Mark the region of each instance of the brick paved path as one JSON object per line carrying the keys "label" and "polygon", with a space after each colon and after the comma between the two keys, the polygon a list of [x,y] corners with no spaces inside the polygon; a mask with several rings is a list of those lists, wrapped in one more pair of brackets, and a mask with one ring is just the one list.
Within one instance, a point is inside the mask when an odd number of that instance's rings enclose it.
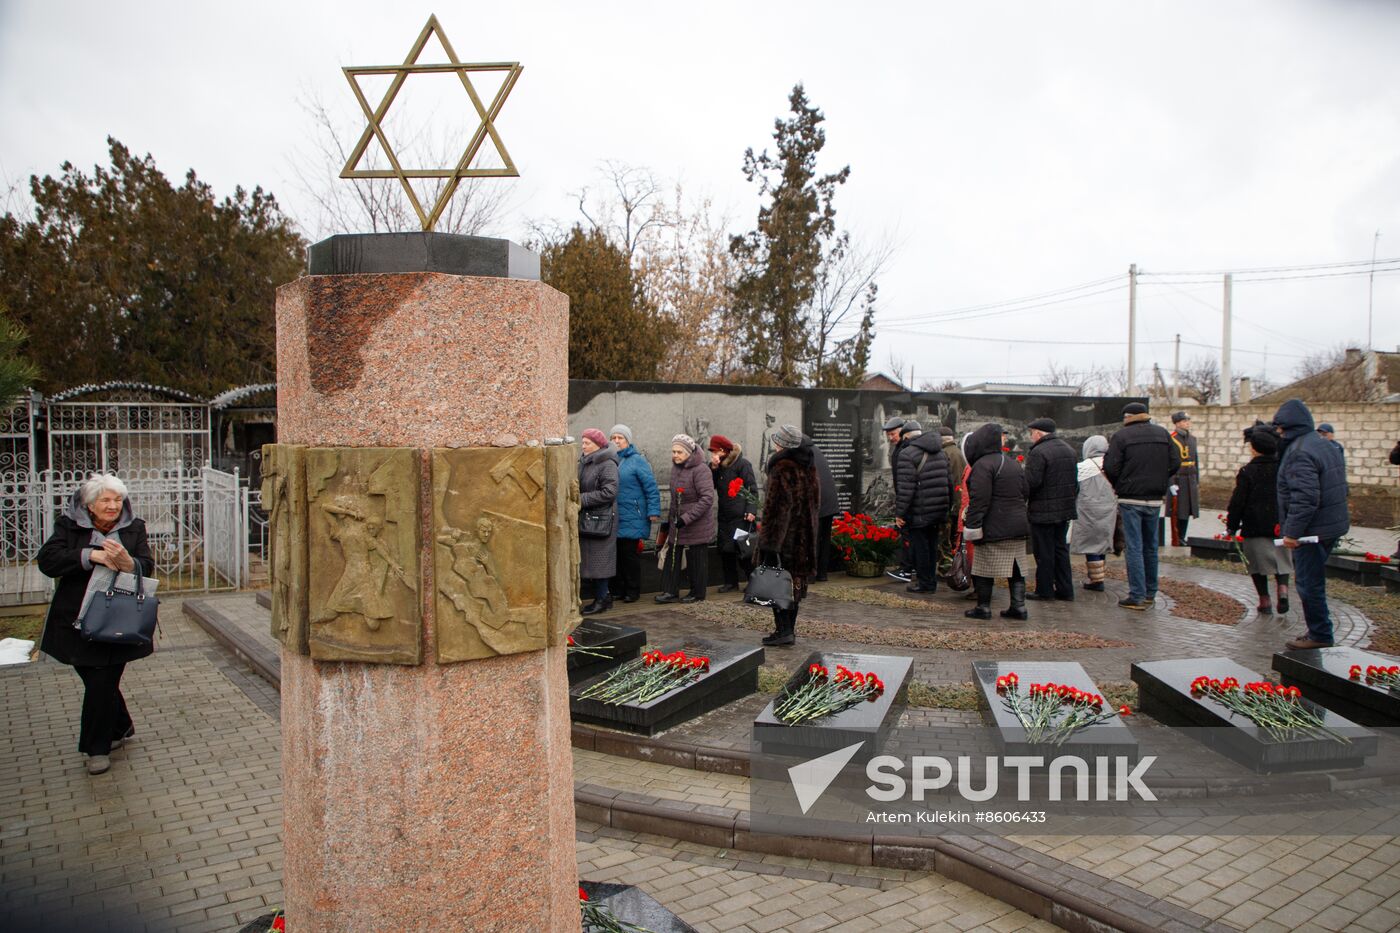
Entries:
{"label": "brick paved path", "polygon": [[[81,685],[69,667],[49,661],[0,670],[0,695],[9,728],[0,739],[0,926],[7,930],[232,931],[281,903],[281,805],[277,692],[188,622],[174,599],[162,604],[162,637],[157,655],[131,666],[122,684],[138,730],[137,739],[115,754],[111,772],[89,777],[75,748]],[[579,824],[580,874],[594,880],[636,883],[705,931],[842,930],[1050,930],[1051,926],[940,875],[755,856],[751,862],[674,840]],[[220,600],[249,632],[266,632],[266,615],[248,595]]]}

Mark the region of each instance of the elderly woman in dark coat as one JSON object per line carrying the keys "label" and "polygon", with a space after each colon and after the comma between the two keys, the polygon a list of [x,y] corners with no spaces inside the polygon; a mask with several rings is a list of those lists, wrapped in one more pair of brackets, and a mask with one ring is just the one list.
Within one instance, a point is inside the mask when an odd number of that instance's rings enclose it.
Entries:
{"label": "elderly woman in dark coat", "polygon": [[970,467],[968,482],[969,504],[965,517],[964,538],[975,542],[972,572],[977,605],[964,613],[969,618],[989,619],[994,577],[1008,577],[1011,597],[1009,609],[1001,611],[1001,617],[1022,620],[1029,618],[1025,606],[1025,562],[1027,538],[1030,532],[1028,517],[1028,481],[1019,462],[1003,451],[1005,436],[1001,425],[992,423],[981,426],[966,438],[964,452]]}
{"label": "elderly woman in dark coat", "polygon": [[598,614],[611,607],[613,601],[609,591],[609,582],[616,572],[616,560],[618,469],[617,456],[600,430],[592,427],[584,432],[581,440],[582,454],[579,463],[580,512],[594,513],[605,512],[610,517],[611,525],[606,536],[586,536],[580,533],[580,578],[593,582],[593,601],[581,610],[582,615]]}
{"label": "elderly woman in dark coat", "polygon": [[[708,549],[716,534],[715,491],[711,470],[695,439],[684,433],[673,437],[671,450],[672,466],[669,481],[670,497],[668,519],[661,527],[665,542],[659,545],[663,570],[663,592],[654,598],[657,603],[667,603],[679,600],[685,603],[704,601],[707,589]],[[687,596],[679,597],[682,570],[687,573],[690,588]]]}
{"label": "elderly woman in dark coat", "polygon": [[1277,489],[1278,459],[1276,455],[1279,439],[1268,425],[1258,422],[1243,433],[1253,458],[1238,471],[1235,486],[1227,508],[1226,533],[1244,537],[1241,550],[1259,598],[1258,615],[1272,615],[1274,608],[1269,592],[1268,577],[1273,574],[1277,582],[1278,612],[1286,614],[1289,610],[1288,588],[1292,571],[1292,561],[1288,549],[1274,544],[1278,522]]}
{"label": "elderly woman in dark coat", "polygon": [[767,478],[758,546],[768,560],[777,562],[792,575],[794,603],[791,609],[784,610],[774,607],[775,631],[762,639],[764,645],[783,646],[795,644],[795,626],[800,600],[806,596],[807,579],[816,572],[820,481],[815,467],[812,443],[796,426],[784,425],[773,436],[774,452],[767,465]]}
{"label": "elderly woman in dark coat", "polygon": [[708,447],[718,508],[717,546],[721,560],[723,583],[719,589],[721,593],[732,592],[738,588],[741,566],[745,578],[749,572],[749,561],[741,559],[735,533],[739,529],[751,531],[756,517],[753,507],[743,493],[757,493],[756,475],[750,462],[744,457],[741,445],[719,434],[711,437]]}
{"label": "elderly woman in dark coat", "polygon": [[135,517],[123,482],[111,474],[95,474],[76,491],[57,520],[54,531],[37,556],[41,572],[59,580],[49,608],[40,648],[56,660],[73,666],[85,685],[80,724],[79,751],[87,756],[87,773],[100,774],[110,769],[110,753],[134,733],[133,724],[119,687],[126,664],[151,654],[151,647],[84,641],[75,625],[94,571],[99,567],[116,572],[131,572],[139,560],[143,576],[151,576],[155,570],[143,520]]}

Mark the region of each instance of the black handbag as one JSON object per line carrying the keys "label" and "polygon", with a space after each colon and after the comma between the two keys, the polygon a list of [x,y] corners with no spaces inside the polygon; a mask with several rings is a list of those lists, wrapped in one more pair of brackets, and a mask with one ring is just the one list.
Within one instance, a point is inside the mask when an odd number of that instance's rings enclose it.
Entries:
{"label": "black handbag", "polygon": [[144,589],[141,562],[137,559],[133,575],[134,586],[129,590],[121,586],[121,574],[115,574],[106,591],[94,594],[83,617],[77,622],[82,638],[92,642],[148,647],[152,645],[158,621],[157,617],[158,599],[153,595],[147,595]]}
{"label": "black handbag", "polygon": [[753,557],[757,549],[758,533],[751,526],[741,529],[747,532],[743,537],[738,537],[734,539],[736,551],[741,559],[748,560]]}
{"label": "black handbag", "polygon": [[748,604],[785,610],[791,609],[795,603],[793,582],[791,574],[780,566],[780,561],[778,566],[763,565],[754,569],[750,575],[744,597],[744,602]]}
{"label": "black handbag", "polygon": [[971,585],[970,566],[968,558],[966,545],[960,540],[953,558],[947,582],[951,589],[958,592],[966,591]]}
{"label": "black handbag", "polygon": [[612,534],[614,523],[611,507],[599,510],[581,510],[579,524],[579,533],[581,537],[598,538],[606,538]]}

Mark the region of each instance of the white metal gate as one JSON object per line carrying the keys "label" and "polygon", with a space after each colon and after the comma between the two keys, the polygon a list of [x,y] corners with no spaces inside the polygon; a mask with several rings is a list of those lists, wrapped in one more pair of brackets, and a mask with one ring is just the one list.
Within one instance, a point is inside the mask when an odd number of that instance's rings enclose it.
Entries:
{"label": "white metal gate", "polygon": [[[243,585],[248,571],[248,491],[237,475],[205,467],[194,471],[136,470],[119,473],[128,490],[137,517],[144,519],[162,591],[236,589]],[[45,471],[0,476],[0,606],[47,601],[53,582],[40,573],[35,562],[41,546],[53,531],[55,520],[88,473],[80,471]]]}

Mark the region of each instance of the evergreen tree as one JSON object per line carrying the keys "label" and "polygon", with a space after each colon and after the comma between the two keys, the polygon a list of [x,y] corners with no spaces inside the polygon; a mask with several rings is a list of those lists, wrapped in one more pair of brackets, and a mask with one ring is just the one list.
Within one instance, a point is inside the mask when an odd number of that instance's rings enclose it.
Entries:
{"label": "evergreen tree", "polygon": [[809,314],[826,248],[835,235],[833,198],[837,187],[847,181],[849,166],[834,173],[817,176],[816,159],[825,143],[824,115],[809,103],[802,85],[797,84],[789,96],[791,117],[775,120],[776,155],[755,154],[751,148],[745,152],[744,174],[770,200],[760,208],[756,230],[731,240],[731,252],[741,268],[734,290],[733,317],[740,334],[748,377],[758,383],[785,386],[801,386],[818,349],[818,338]]}
{"label": "evergreen tree", "polygon": [[275,287],[296,278],[304,266],[304,243],[269,192],[240,189],[220,202],[191,169],[180,188],[174,187],[149,156],[136,157],[118,141],[109,138],[110,167],[96,167],[91,177],[65,162],[61,177],[31,178],[34,218],[0,217],[0,295],[29,334],[30,355],[45,377],[38,387],[48,393],[77,384],[110,380],[148,381],[207,396],[237,385],[275,378]]}
{"label": "evergreen tree", "polygon": [[569,296],[569,378],[619,380],[656,380],[674,326],[641,296],[627,252],[613,242],[598,228],[586,232],[577,224],[563,240],[545,244],[541,252],[541,278],[548,284]]}
{"label": "evergreen tree", "polygon": [[0,300],[0,410],[7,409],[22,397],[26,390],[37,383],[39,373],[36,367],[22,355],[22,348],[28,336],[23,329],[13,322],[4,303]]}

